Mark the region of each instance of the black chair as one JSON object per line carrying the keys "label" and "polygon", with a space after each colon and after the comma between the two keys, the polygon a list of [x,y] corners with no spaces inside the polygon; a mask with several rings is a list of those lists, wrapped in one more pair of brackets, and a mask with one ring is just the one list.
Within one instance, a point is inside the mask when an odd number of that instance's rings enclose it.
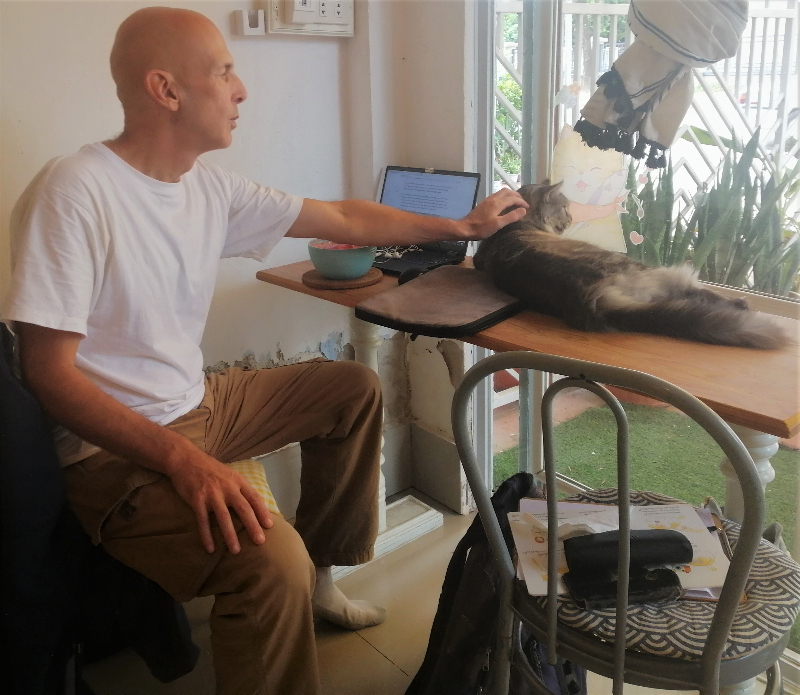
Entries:
{"label": "black chair", "polygon": [[5,325],[0,324],[0,525],[0,559],[2,654],[0,666],[0,690],[8,695],[52,695],[92,693],[79,674],[82,659],[100,658],[130,646],[141,655],[156,678],[167,683],[193,670],[201,650],[191,641],[190,629],[183,606],[177,603],[159,586],[107,555],[103,549],[93,546],[67,505],[61,472],[47,420],[35,398],[22,386],[13,369],[13,338]]}
{"label": "black chair", "polygon": [[[688,393],[667,382],[639,372],[535,353],[513,352],[490,356],[470,369],[456,391],[452,411],[456,445],[501,574],[501,609],[487,695],[507,695],[510,663],[514,663],[538,692],[545,693],[522,657],[518,629],[523,623],[540,642],[546,643],[551,664],[559,656],[614,680],[614,694],[621,695],[623,682],[667,690],[698,690],[705,695],[716,695],[721,687],[745,682],[768,669],[770,692],[780,691],[780,675],[777,663],[789,639],[789,632],[800,609],[800,567],[787,554],[761,538],[764,515],[764,493],[751,456],[730,428],[709,408]],[[557,393],[568,387],[582,387],[600,396],[613,411],[617,424],[618,488],[585,492],[568,500],[620,505],[620,536],[616,608],[589,610],[581,607],[567,595],[558,595],[557,553],[549,553],[548,596],[530,596],[523,581],[516,579],[515,568],[499,528],[471,439],[468,406],[472,391],[485,377],[504,369],[532,369],[565,376],[548,388],[541,403],[546,482],[548,493],[548,549],[557,548],[557,482],[552,439],[552,402]],[[677,501],[654,493],[629,491],[627,457],[627,420],[622,406],[601,383],[630,389],[671,404],[695,420],[717,442],[735,470],[744,496],[744,518],[741,525],[723,519],[724,528],[734,550],[719,602],[676,601],[628,606],[627,579],[629,572],[629,504],[669,504]],[[744,592],[748,601],[739,604]]]}

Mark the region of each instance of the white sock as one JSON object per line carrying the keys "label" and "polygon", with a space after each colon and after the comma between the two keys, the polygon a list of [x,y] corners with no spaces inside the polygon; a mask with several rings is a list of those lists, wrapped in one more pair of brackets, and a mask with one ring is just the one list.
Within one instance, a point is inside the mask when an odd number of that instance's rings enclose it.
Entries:
{"label": "white sock", "polygon": [[333,580],[330,567],[316,567],[316,583],[312,599],[312,606],[315,615],[346,629],[356,630],[377,625],[383,622],[386,617],[386,609],[372,604],[366,601],[350,601],[335,584]]}

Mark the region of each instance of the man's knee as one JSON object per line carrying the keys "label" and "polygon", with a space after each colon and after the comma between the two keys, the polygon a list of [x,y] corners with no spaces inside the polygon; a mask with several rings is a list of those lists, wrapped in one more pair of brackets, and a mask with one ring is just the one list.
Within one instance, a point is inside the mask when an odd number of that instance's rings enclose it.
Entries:
{"label": "man's knee", "polygon": [[368,402],[379,402],[382,396],[380,379],[376,372],[363,364],[353,361],[332,362],[331,364],[337,371],[337,384],[345,387],[353,395]]}
{"label": "man's knee", "polygon": [[245,537],[246,531],[240,532],[240,537],[242,549],[238,555],[229,555],[227,563],[237,567],[232,571],[239,574],[240,580],[235,590],[246,592],[252,591],[257,595],[270,596],[270,603],[281,602],[290,605],[309,601],[314,588],[315,570],[304,543],[293,527],[281,517],[274,517],[273,527],[265,531],[265,542],[257,545]]}

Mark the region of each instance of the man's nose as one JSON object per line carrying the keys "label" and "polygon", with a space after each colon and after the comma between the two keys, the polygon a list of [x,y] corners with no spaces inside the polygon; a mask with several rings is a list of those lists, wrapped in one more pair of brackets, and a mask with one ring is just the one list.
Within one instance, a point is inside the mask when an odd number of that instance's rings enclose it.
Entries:
{"label": "man's nose", "polygon": [[238,104],[246,100],[247,96],[247,91],[242,81],[237,76],[237,83],[238,81],[237,89],[234,91],[233,98],[234,103]]}

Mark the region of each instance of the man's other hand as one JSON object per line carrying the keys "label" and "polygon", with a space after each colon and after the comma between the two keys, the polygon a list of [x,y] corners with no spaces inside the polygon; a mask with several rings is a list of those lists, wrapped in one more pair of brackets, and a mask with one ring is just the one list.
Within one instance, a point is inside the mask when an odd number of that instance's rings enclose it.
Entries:
{"label": "man's other hand", "polygon": [[466,236],[472,239],[483,239],[493,234],[500,229],[523,218],[527,211],[529,205],[518,193],[507,188],[503,188],[485,199],[473,209],[471,213],[460,221],[469,227],[469,231]]}
{"label": "man's other hand", "polygon": [[226,543],[233,553],[239,552],[240,547],[228,508],[237,512],[254,543],[264,543],[263,529],[272,527],[271,515],[262,498],[237,472],[204,453],[188,439],[139,415],[98,388],[74,365],[82,335],[17,321],[20,363],[25,381],[50,417],[84,439],[136,463],[169,476],[177,492],[195,511],[203,545],[211,553],[215,549],[209,523],[209,512],[215,514]]}
{"label": "man's other hand", "polygon": [[253,542],[260,544],[265,541],[263,530],[273,526],[272,516],[260,494],[236,471],[197,449],[190,459],[170,468],[167,473],[176,491],[194,510],[203,546],[211,554],[215,548],[209,518],[210,512],[215,515],[224,539],[231,553],[239,553],[240,546],[231,515],[231,509],[239,516]]}

